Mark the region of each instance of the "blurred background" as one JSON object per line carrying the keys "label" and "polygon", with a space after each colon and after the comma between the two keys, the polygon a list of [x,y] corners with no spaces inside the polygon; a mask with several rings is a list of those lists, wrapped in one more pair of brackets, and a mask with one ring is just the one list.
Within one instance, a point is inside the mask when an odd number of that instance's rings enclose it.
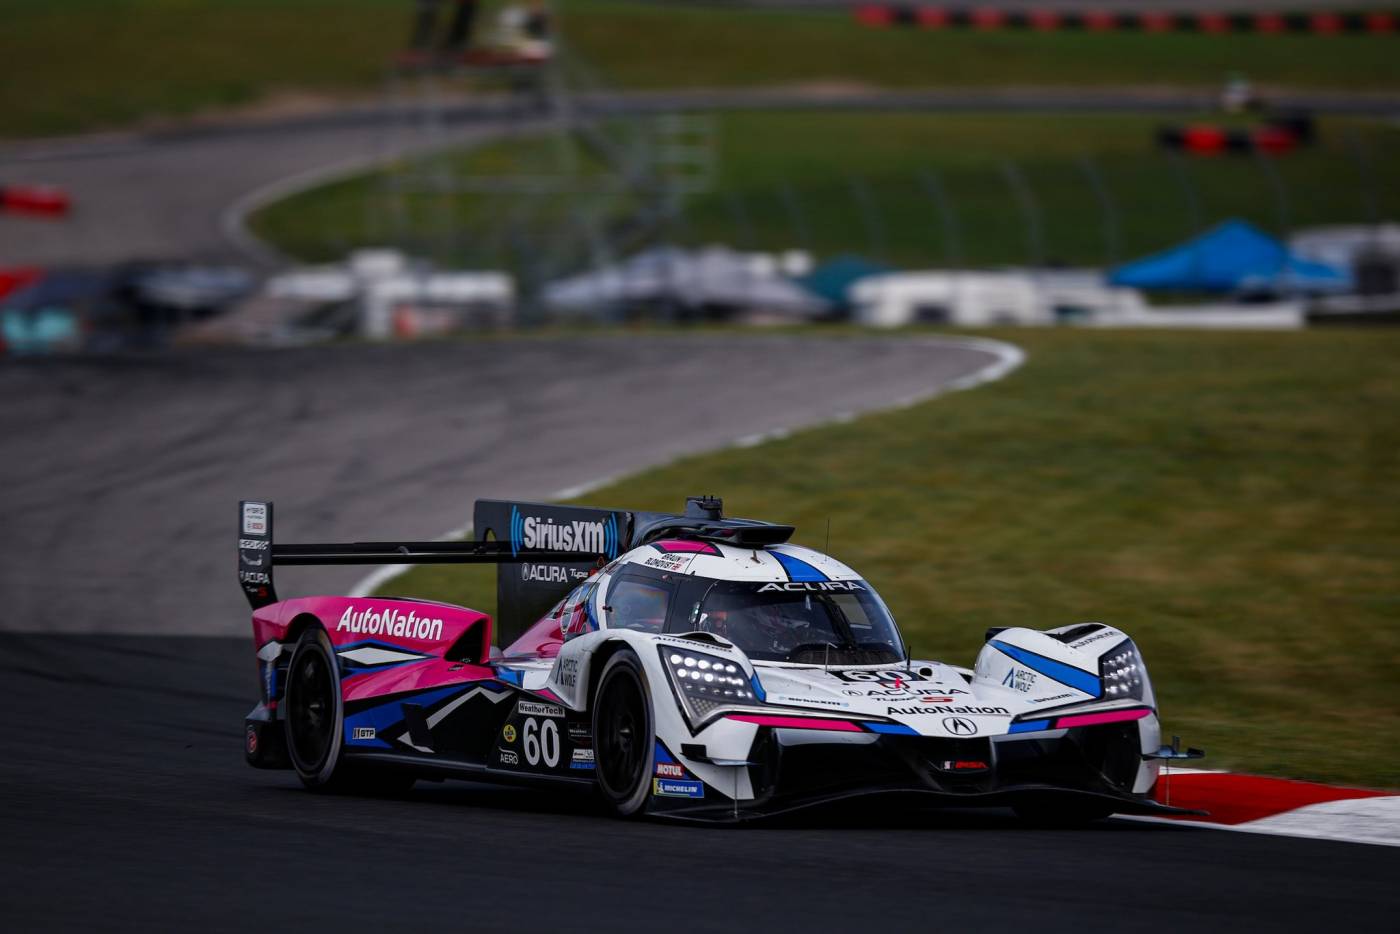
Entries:
{"label": "blurred background", "polygon": [[[731,513],[795,523],[810,545],[830,521],[831,549],[882,589],[917,653],[966,663],[987,626],[1104,620],[1133,632],[1153,669],[1167,722],[1221,766],[1386,787],[1400,787],[1394,690],[1400,658],[1400,10],[1339,0],[989,0],[978,4],[577,0],[0,0],[0,414],[5,631],[247,637],[233,569],[232,511],[238,497],[279,497],[279,526],[294,538],[427,538],[463,528],[473,496],[562,498],[633,509],[675,510],[690,493],[722,494]],[[426,568],[381,586],[491,608],[489,583],[464,572]],[[984,336],[1021,348],[1027,362],[994,384],[926,401],[972,382],[989,359],[960,358],[949,337]],[[198,729],[237,731],[254,672],[230,638],[217,716]],[[43,669],[38,641],[12,642],[11,674]],[[109,678],[136,664],[120,653],[82,663]]]}

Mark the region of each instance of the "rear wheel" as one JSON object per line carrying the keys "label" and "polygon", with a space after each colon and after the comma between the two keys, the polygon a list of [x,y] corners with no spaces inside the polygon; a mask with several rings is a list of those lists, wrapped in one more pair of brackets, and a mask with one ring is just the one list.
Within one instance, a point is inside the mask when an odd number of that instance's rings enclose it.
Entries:
{"label": "rear wheel", "polygon": [[596,775],[603,798],[617,815],[627,817],[639,815],[644,811],[651,786],[655,741],[651,707],[642,666],[634,653],[624,648],[609,659],[600,678],[593,706],[593,737]]}
{"label": "rear wheel", "polygon": [[284,700],[287,749],[294,768],[304,785],[314,791],[334,793],[400,793],[408,790],[416,779],[409,773],[376,771],[347,764],[344,760],[344,709],[337,664],[329,638],[321,628],[312,628],[303,633],[294,650],[288,669],[288,679]]}

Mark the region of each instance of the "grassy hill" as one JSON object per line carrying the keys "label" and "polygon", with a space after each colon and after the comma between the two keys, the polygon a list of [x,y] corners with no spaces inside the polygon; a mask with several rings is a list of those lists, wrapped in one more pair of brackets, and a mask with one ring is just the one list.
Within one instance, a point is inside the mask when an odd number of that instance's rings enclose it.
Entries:
{"label": "grassy hill", "polygon": [[[989,33],[866,29],[842,12],[779,12],[590,0],[559,2],[566,41],[610,82],[622,88],[733,86],[810,82],[887,86],[1092,85],[1218,85],[1233,71],[1259,82],[1304,88],[1400,89],[1400,41],[1386,36],[1307,37]],[[152,117],[179,117],[208,109],[251,104],[277,94],[332,95],[376,93],[386,74],[386,65],[409,34],[410,0],[0,0],[0,137],[57,134],[127,125]]]}

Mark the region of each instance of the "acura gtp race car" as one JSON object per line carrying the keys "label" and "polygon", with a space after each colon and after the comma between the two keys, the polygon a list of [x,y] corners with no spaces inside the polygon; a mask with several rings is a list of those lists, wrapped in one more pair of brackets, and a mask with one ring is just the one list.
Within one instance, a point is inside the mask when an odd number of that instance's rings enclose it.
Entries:
{"label": "acura gtp race car", "polygon": [[[254,767],[292,768],[312,790],[401,790],[423,777],[595,788],[614,813],[738,820],[856,796],[907,794],[936,805],[1009,806],[1035,821],[1078,822],[1118,812],[1174,812],[1151,798],[1162,760],[1201,755],[1162,745],[1155,696],[1139,650],[1124,632],[1097,622],[1040,631],[1017,627],[990,630],[972,669],[910,658],[893,617],[873,587],[851,568],[822,553],[788,543],[793,527],[723,517],[719,500],[693,497],[679,516],[478,500],[475,542],[276,544],[272,535],[272,503],[240,504],[239,576],[252,613],[262,699],[246,719],[246,758]],[[272,570],[280,565],[496,562],[500,640],[494,638],[492,617],[474,610],[423,600],[324,596],[277,599]]]}

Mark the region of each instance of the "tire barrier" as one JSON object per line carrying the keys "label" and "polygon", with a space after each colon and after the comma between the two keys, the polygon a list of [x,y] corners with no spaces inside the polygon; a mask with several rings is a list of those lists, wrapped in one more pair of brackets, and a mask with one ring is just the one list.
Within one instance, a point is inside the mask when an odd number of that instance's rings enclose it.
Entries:
{"label": "tire barrier", "polygon": [[1182,32],[1212,35],[1251,33],[1274,35],[1288,34],[1317,35],[1357,34],[1395,35],[1400,29],[1400,13],[1388,11],[1342,13],[1338,12],[1290,13],[1156,12],[1114,12],[1090,10],[1071,12],[1052,10],[1004,10],[993,7],[954,7],[868,4],[855,7],[854,16],[858,23],[870,27],[908,27],[935,30],[944,29],[1112,32],[1136,32],[1153,33]]}

